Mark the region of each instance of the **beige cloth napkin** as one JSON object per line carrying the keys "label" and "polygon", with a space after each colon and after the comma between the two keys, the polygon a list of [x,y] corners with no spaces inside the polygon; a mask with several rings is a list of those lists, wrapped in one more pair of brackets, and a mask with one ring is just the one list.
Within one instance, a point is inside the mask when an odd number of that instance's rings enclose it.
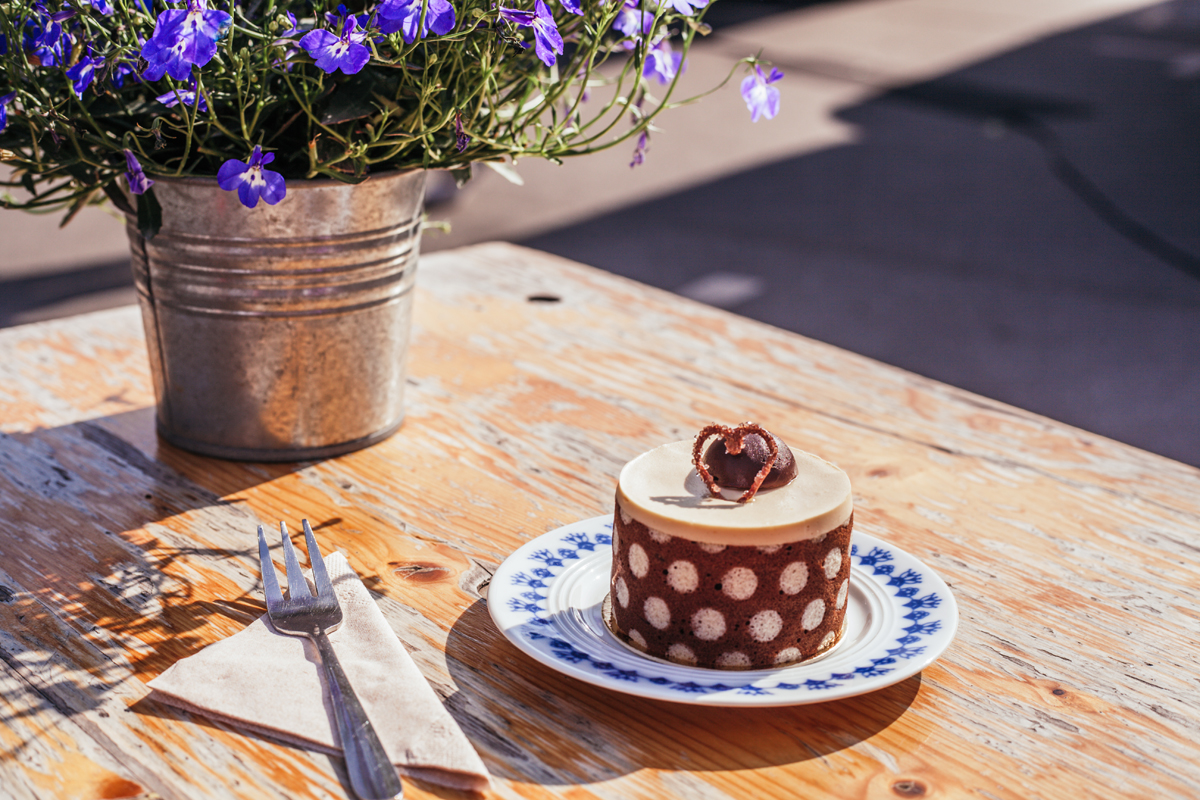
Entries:
{"label": "beige cloth napkin", "polygon": [[[402,774],[454,788],[481,791],[488,788],[490,779],[486,767],[394,634],[372,598],[340,552],[326,557],[326,565],[343,612],[343,623],[329,638],[387,753]],[[276,633],[265,614],[245,629],[178,662],[149,683],[154,699],[300,745],[336,754],[340,753],[333,711],[315,646],[306,639]]]}

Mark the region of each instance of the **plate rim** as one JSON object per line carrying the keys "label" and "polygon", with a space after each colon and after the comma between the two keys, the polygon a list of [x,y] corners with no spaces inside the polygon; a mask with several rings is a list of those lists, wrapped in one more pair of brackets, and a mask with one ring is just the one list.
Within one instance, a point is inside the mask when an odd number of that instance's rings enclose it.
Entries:
{"label": "plate rim", "polygon": [[[692,705],[735,707],[765,707],[810,704],[849,698],[886,688],[921,672],[940,657],[955,639],[959,622],[957,603],[949,586],[929,565],[901,548],[864,530],[857,523],[851,539],[852,570],[883,585],[900,587],[897,592],[885,592],[900,620],[913,620],[904,639],[931,638],[921,641],[923,652],[909,657],[893,669],[894,659],[870,659],[876,665],[886,662],[888,669],[854,680],[854,673],[830,673],[843,676],[842,682],[808,680],[794,685],[777,679],[791,671],[810,669],[826,659],[822,657],[799,665],[750,671],[713,670],[672,664],[643,656],[638,660],[649,669],[669,669],[691,675],[706,691],[693,693],[608,676],[576,667],[579,660],[595,661],[597,654],[575,650],[576,642],[565,642],[577,659],[573,662],[539,648],[518,631],[529,617],[515,618],[519,614],[531,614],[532,602],[521,604],[514,589],[518,568],[529,563],[534,554],[547,550],[547,545],[571,543],[579,545],[578,532],[591,530],[597,540],[580,546],[592,551],[577,564],[545,576],[543,603],[548,604],[553,583],[573,568],[601,555],[611,546],[612,514],[580,519],[540,535],[516,548],[498,567],[490,582],[487,603],[490,617],[500,633],[526,655],[564,675],[595,686],[640,697]],[[921,620],[929,614],[918,603],[936,594],[937,619],[930,630]],[[920,574],[914,582],[912,566],[898,576],[892,574],[898,556],[920,566]],[[537,640],[548,639],[557,628],[553,614],[541,624],[549,630]],[[764,693],[755,684],[777,680],[769,689],[781,689],[785,694]],[[915,585],[932,592],[924,598],[915,598]],[[523,605],[521,612],[505,607],[505,600]],[[865,556],[859,552],[862,545],[871,550]],[[594,531],[597,526],[606,527],[607,533]],[[914,636],[910,629],[922,629],[922,634]],[[636,651],[626,650],[631,657],[638,658]],[[577,606],[568,606],[573,612],[582,612]],[[738,675],[752,679],[738,681]]]}

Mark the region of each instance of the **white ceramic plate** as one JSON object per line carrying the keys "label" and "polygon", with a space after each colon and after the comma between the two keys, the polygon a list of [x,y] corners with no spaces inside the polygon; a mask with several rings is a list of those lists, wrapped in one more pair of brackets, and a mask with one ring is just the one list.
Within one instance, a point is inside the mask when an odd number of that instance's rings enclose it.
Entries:
{"label": "white ceramic plate", "polygon": [[894,546],[856,529],[852,536],[852,574],[844,637],[832,650],[808,662],[783,668],[747,671],[710,670],[660,661],[628,648],[609,631],[601,618],[611,565],[612,517],[601,516],[570,524],[532,540],[513,553],[495,573],[488,589],[488,607],[496,625],[516,646],[535,659],[567,675],[592,684],[643,697],[701,705],[766,707],[821,702],[870,692],[909,678],[933,662],[950,644],[957,628],[957,607],[947,585],[922,562]]}

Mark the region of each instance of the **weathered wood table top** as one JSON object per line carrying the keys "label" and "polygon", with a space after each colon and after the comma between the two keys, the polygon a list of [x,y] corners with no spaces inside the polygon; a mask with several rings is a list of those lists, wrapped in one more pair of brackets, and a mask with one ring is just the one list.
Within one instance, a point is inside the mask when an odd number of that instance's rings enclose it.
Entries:
{"label": "weathered wood table top", "polygon": [[[386,617],[493,772],[495,798],[1041,798],[1200,797],[1200,471],[795,335],[549,256],[505,244],[426,256],[421,265],[406,422],[396,437],[367,450],[323,462],[280,465],[232,463],[190,455],[157,441],[140,316],[129,308],[0,331],[0,797],[346,797],[334,760],[148,701],[145,684],[177,660],[238,631],[263,612],[254,539],[255,524],[312,519],[326,550],[340,549],[374,592]],[[691,436],[706,422],[754,420],[846,469],[855,489],[856,527],[897,544],[938,572],[953,589],[961,614],[957,638],[942,658],[918,675],[871,694],[828,703],[769,709],[711,708],[639,699],[582,683],[532,661],[497,632],[485,607],[488,576],[517,546],[561,525],[611,511],[616,474],[625,461],[654,445]],[[411,780],[409,798],[460,795]]]}

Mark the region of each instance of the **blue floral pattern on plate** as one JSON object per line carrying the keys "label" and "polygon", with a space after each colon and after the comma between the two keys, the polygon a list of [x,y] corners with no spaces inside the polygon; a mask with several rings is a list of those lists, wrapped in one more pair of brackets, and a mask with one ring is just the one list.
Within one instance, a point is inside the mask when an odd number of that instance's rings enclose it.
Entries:
{"label": "blue floral pattern on plate", "polygon": [[611,562],[612,520],[607,516],[584,520],[540,536],[514,552],[495,574],[489,588],[489,609],[499,629],[521,650],[557,670],[590,683],[636,695],[697,704],[768,706],[819,702],[873,691],[914,675],[938,657],[952,641],[957,624],[957,607],[947,585],[920,561],[896,547],[857,529],[852,536],[852,576],[845,635],[833,650],[816,659],[788,667],[749,671],[717,671],[664,662],[631,650],[614,637],[603,624],[601,605],[607,590]]}

